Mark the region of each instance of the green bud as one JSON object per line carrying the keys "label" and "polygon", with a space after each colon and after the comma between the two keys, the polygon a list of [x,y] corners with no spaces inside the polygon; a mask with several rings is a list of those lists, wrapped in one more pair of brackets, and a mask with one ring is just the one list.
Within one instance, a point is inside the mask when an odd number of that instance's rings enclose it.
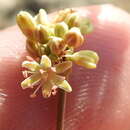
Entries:
{"label": "green bud", "polygon": [[40,56],[41,54],[40,50],[40,46],[38,42],[28,39],[27,39],[26,43],[26,47],[29,53],[35,56]]}
{"label": "green bud", "polygon": [[64,22],[60,22],[62,23],[58,23],[55,25],[54,32],[55,30],[55,35],[58,37],[62,37],[67,33],[68,29],[68,27],[66,23]]}
{"label": "green bud", "polygon": [[68,32],[67,34],[66,32],[65,39],[66,44],[67,44],[71,47],[77,48],[81,46],[83,44],[84,40],[84,38],[81,33],[79,28],[75,27],[71,28]]}
{"label": "green bud", "polygon": [[63,51],[65,47],[65,43],[63,39],[58,37],[51,37],[51,38],[48,43],[48,47],[49,46],[52,53],[52,54],[59,55],[60,55],[62,51]]}
{"label": "green bud", "polygon": [[83,50],[78,52],[77,52],[72,55],[70,55],[66,56],[68,60],[74,61],[75,63],[86,68],[91,69],[96,68],[96,66],[99,60],[99,57],[96,52],[95,52],[88,50]]}
{"label": "green bud", "polygon": [[35,36],[37,41],[43,44],[47,43],[49,40],[50,35],[51,37],[52,31],[49,27],[42,25],[38,25],[35,32]]}
{"label": "green bud", "polygon": [[88,34],[92,32],[93,30],[93,25],[92,25],[90,20],[87,18],[81,18],[79,21],[79,27],[82,34]]}
{"label": "green bud", "polygon": [[69,15],[65,20],[66,23],[68,24],[69,28],[76,26],[77,26],[77,22],[79,18],[79,14],[77,13],[73,13]]}
{"label": "green bud", "polygon": [[75,12],[75,10],[67,8],[68,9],[66,9],[59,11],[59,12],[56,16],[56,17],[53,22],[56,23],[63,22],[66,18],[67,16]]}
{"label": "green bud", "polygon": [[35,16],[35,21],[36,19],[37,24],[41,24],[46,25],[50,24],[48,18],[48,16],[45,10],[44,9],[40,9],[39,12],[39,14]]}
{"label": "green bud", "polygon": [[58,58],[59,57],[53,54],[50,54],[49,57],[52,61],[53,62],[55,62]]}
{"label": "green bud", "polygon": [[42,44],[43,49],[44,47],[45,53],[46,55],[50,55],[51,51],[50,53],[50,49],[48,45],[49,44]]}
{"label": "green bud", "polygon": [[21,30],[25,35],[26,36],[31,39],[35,39],[34,34],[34,32],[36,28],[36,23],[32,16],[27,12],[25,11],[19,11],[21,12],[17,15],[16,19],[19,26]]}

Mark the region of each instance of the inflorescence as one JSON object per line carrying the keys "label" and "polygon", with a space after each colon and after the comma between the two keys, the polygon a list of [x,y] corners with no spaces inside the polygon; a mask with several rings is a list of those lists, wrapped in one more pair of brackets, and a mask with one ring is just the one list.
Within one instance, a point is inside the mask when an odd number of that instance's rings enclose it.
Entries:
{"label": "inflorescence", "polygon": [[99,60],[99,57],[96,52],[89,50],[82,50],[75,53],[75,49],[81,46],[84,42],[84,37],[83,35],[87,34],[92,31],[92,25],[87,18],[80,17],[78,11],[71,9],[67,9],[59,11],[53,20],[49,20],[46,12],[44,9],[40,9],[39,13],[36,16],[32,17],[29,13],[25,11],[21,11],[17,16],[17,22],[21,30],[27,38],[26,43],[26,47],[31,56],[27,57],[27,61],[23,61],[22,66],[25,70],[23,71],[23,75],[26,79],[20,84],[23,89],[36,87],[35,92],[29,96],[35,97],[38,90],[41,89],[43,97],[47,98],[51,96],[56,94],[58,88],[65,90],[66,92],[70,92],[73,90],[67,80],[72,68],[72,62],[73,62],[83,67],[90,69],[96,68],[96,66]]}

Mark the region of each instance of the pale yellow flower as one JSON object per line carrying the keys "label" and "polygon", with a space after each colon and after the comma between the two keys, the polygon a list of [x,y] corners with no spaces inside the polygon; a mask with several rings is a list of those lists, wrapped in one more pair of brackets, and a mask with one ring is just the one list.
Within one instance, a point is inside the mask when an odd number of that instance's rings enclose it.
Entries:
{"label": "pale yellow flower", "polygon": [[[34,86],[39,85],[38,88],[42,87],[42,94],[44,98],[50,97],[53,91],[55,91],[56,88],[60,88],[66,91],[67,92],[71,92],[72,90],[71,86],[69,84],[65,79],[66,78],[60,75],[60,74],[64,73],[67,70],[72,67],[72,62],[70,61],[66,61],[61,63],[54,66],[52,66],[51,60],[45,55],[43,55],[41,59],[40,63],[39,63],[35,61],[25,61],[22,63],[22,67],[26,68],[30,71],[27,71],[28,75],[30,73],[31,75],[22,82],[21,85],[23,89],[29,88],[33,88]],[[38,89],[36,89],[32,96],[35,96],[35,94]]]}

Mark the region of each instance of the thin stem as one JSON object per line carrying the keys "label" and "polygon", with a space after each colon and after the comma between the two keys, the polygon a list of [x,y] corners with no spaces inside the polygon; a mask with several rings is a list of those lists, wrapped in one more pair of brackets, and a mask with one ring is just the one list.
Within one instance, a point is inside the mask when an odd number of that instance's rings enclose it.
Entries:
{"label": "thin stem", "polygon": [[64,124],[65,115],[66,101],[66,96],[67,96],[65,91],[61,90],[60,89],[59,96],[58,108],[57,111],[58,109],[57,114],[57,126],[56,130],[64,130],[65,129]]}

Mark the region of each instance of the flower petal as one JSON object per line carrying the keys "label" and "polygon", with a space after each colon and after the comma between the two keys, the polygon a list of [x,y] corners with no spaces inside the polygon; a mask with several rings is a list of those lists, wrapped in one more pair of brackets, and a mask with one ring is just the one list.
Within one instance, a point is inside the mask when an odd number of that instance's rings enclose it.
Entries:
{"label": "flower petal", "polygon": [[37,62],[33,61],[29,62],[31,61],[25,61],[22,63],[22,67],[24,67],[32,71],[36,71],[40,69],[40,66]]}
{"label": "flower petal", "polygon": [[69,84],[65,79],[61,84],[58,85],[59,88],[65,90],[67,92],[71,92],[72,90],[71,86]]}
{"label": "flower petal", "polygon": [[69,79],[69,77],[72,72],[72,68],[69,68],[69,69],[65,71],[62,75],[63,76],[67,78],[65,79]]}
{"label": "flower petal", "polygon": [[53,79],[54,84],[57,86],[62,83],[65,79],[65,77],[59,75],[55,75],[55,77]]}
{"label": "flower petal", "polygon": [[56,73],[60,74],[63,73],[72,67],[72,62],[70,61],[65,61],[65,62],[55,65],[56,69]]}
{"label": "flower petal", "polygon": [[51,65],[51,60],[45,55],[43,55],[41,59],[40,65],[45,69],[48,68],[50,68],[52,64]]}
{"label": "flower petal", "polygon": [[31,87],[32,87],[38,83],[41,79],[41,75],[38,73],[36,73],[32,75],[26,79],[21,83],[21,87],[24,89]]}
{"label": "flower petal", "polygon": [[47,98],[51,96],[53,86],[54,86],[52,82],[48,81],[46,82],[45,82],[44,86],[42,88],[42,94],[44,98]]}

